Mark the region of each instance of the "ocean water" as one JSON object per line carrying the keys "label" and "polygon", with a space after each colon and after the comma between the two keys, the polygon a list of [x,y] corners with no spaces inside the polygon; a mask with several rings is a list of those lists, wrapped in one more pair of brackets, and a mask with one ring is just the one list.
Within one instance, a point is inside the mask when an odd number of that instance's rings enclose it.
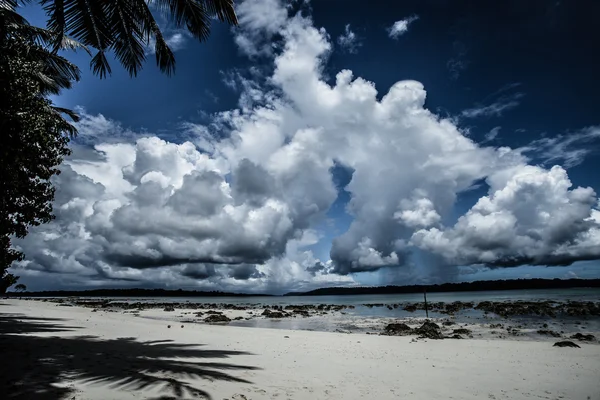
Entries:
{"label": "ocean water", "polygon": [[[269,298],[258,298],[258,303],[283,306],[291,304],[336,304],[354,305],[355,309],[343,309],[343,315],[335,314],[324,317],[273,319],[257,319],[238,321],[232,321],[230,325],[239,326],[299,330],[334,331],[338,330],[355,332],[368,331],[377,331],[382,319],[426,318],[425,311],[419,310],[412,312],[405,311],[401,307],[389,309],[385,307],[368,307],[364,304],[392,304],[422,302],[424,294],[373,295],[321,296],[297,296]],[[428,302],[438,302],[471,301],[477,303],[483,301],[514,301],[518,300],[531,301],[587,301],[600,302],[600,289],[576,288],[578,289],[497,291],[434,293],[427,293]],[[600,332],[600,320],[596,317],[561,317],[560,323],[549,321],[547,317],[533,316],[516,316],[509,319],[516,324],[532,324],[549,322],[552,329],[574,333],[582,330],[573,323],[584,320],[587,329],[596,332]],[[453,316],[453,320],[458,323],[473,323],[477,322],[494,323],[506,323],[507,320],[494,314],[485,314],[479,310],[470,309],[462,310]],[[429,318],[448,318],[448,314],[442,314],[429,311]],[[254,303],[253,299],[246,299],[246,303]]]}
{"label": "ocean water", "polygon": [[[241,305],[253,305],[257,304],[273,306],[299,305],[307,304],[314,305],[322,304],[341,305],[352,305],[357,306],[376,303],[387,304],[418,302],[423,301],[423,293],[414,293],[410,294],[345,295],[311,296],[272,296],[228,297],[120,297],[107,297],[116,301],[174,303],[190,302],[195,303],[221,303]],[[521,290],[458,292],[451,292],[427,293],[428,302],[438,302],[471,301],[475,302],[488,301],[513,301],[517,300],[538,301],[546,300],[563,301],[600,301],[600,288],[575,288],[571,289],[543,289]]]}
{"label": "ocean water", "polygon": [[[402,306],[390,309],[386,307],[367,307],[366,304],[397,304],[423,302],[423,293],[406,294],[356,295],[332,296],[284,296],[228,297],[180,297],[128,298],[120,297],[108,298],[117,302],[123,302],[192,303],[207,303],[270,306],[278,306],[310,304],[353,305],[354,309],[344,309],[342,313],[331,313],[326,316],[312,316],[308,318],[265,319],[259,318],[249,320],[233,321],[229,325],[238,326],[299,330],[333,331],[337,330],[360,331],[372,331],[377,323],[381,323],[382,319],[425,318],[425,313],[422,309],[411,313],[402,309]],[[600,288],[576,288],[574,289],[548,289],[501,291],[455,292],[426,293],[428,302],[449,302],[514,301],[518,300],[531,301],[587,301],[600,302]],[[456,322],[463,323],[482,321],[488,323],[507,322],[494,314],[486,315],[479,310],[470,309],[461,311],[453,317]],[[574,317],[571,322],[586,320],[587,327],[600,332],[600,318]],[[528,322],[547,322],[545,317],[528,316],[510,318],[517,323]],[[568,325],[556,329],[576,332],[580,328],[562,319]],[[446,318],[449,316],[429,311],[429,318]]]}
{"label": "ocean water", "polygon": [[[208,303],[244,305],[282,306],[291,305],[316,305],[320,304],[339,305],[354,305],[355,309],[348,309],[344,310],[347,314],[365,317],[388,317],[399,318],[415,315],[419,313],[410,313],[399,307],[391,310],[386,307],[366,307],[365,304],[391,304],[421,302],[424,300],[422,293],[407,294],[348,295],[336,296],[267,296],[245,297],[172,297],[130,298],[116,297],[111,299],[115,301],[173,303]],[[561,301],[600,301],[600,288],[575,288],[573,289],[547,289],[525,290],[427,293],[427,299],[429,303],[439,302],[470,301],[474,302],[489,301],[513,301],[517,300],[536,301],[548,300]],[[473,310],[466,310],[461,314],[470,314],[477,317],[481,312]],[[432,318],[444,316],[429,312]]]}

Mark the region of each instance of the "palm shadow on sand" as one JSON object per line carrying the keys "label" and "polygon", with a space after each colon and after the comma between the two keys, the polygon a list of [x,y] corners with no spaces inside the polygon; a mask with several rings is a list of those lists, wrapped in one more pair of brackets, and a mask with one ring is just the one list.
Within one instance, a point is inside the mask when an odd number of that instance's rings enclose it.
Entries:
{"label": "palm shadow on sand", "polygon": [[[126,390],[141,391],[152,388],[160,388],[165,394],[155,399],[180,399],[188,396],[196,398],[212,399],[208,392],[187,381],[197,381],[201,379],[251,383],[245,379],[232,375],[233,372],[256,370],[256,367],[205,360],[210,359],[224,360],[236,355],[251,354],[246,352],[203,349],[198,349],[204,345],[176,344],[169,340],[140,342],[133,338],[103,339],[90,336],[65,336],[61,337],[24,335],[29,334],[74,330],[78,328],[63,325],[64,320],[25,317],[21,315],[0,313],[0,352],[2,359],[0,366],[0,391],[3,399],[53,400],[71,398],[75,391],[67,383],[74,380],[101,385],[106,385],[115,390]],[[55,385],[60,382],[67,384]]]}

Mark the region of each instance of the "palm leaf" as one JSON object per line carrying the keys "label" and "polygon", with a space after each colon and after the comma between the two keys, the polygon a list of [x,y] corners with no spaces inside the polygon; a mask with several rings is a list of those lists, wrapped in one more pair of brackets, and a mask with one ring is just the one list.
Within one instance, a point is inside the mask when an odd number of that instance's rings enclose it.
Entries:
{"label": "palm leaf", "polygon": [[135,7],[140,17],[140,25],[141,31],[144,36],[145,41],[148,41],[151,36],[154,36],[155,40],[155,54],[157,64],[160,70],[168,75],[173,75],[175,68],[175,59],[173,53],[167,44],[158,25],[155,20],[145,0],[133,0],[135,3]]}
{"label": "palm leaf", "polygon": [[[11,42],[4,42],[9,46],[4,51],[10,51],[10,43],[19,43],[19,54],[13,55],[29,63],[34,63],[38,67],[32,68],[27,67],[22,71],[30,76],[38,85],[41,95],[57,94],[63,89],[72,87],[72,82],[80,79],[80,71],[78,67],[56,53],[48,49],[49,44],[54,43],[57,35],[53,31],[33,26],[10,8],[18,2],[4,0],[0,0],[0,17],[3,21],[2,28],[4,35],[4,39]],[[64,36],[61,47],[70,48],[81,48],[82,44]]]}
{"label": "palm leaf", "polygon": [[17,5],[17,1],[13,0],[0,0],[0,9],[4,10],[13,11],[17,8],[18,4]]}
{"label": "palm leaf", "polygon": [[111,34],[108,24],[108,16],[107,12],[109,1],[89,0],[64,0],[63,4],[63,10],[66,32],[87,46],[91,46],[99,50],[91,61],[91,65],[93,72],[103,78],[112,72],[106,58],[105,52],[111,45]]}
{"label": "palm leaf", "polygon": [[56,35],[54,43],[54,51],[58,51],[62,44],[61,42],[61,38],[66,36],[65,34],[66,24],[64,10],[64,0],[42,0],[41,4],[49,18],[48,17],[47,25],[48,29],[52,30]]}
{"label": "palm leaf", "polygon": [[27,20],[15,11],[16,6],[16,2],[8,0],[0,0],[0,30],[3,38],[10,30],[10,29],[20,25],[25,26],[30,26]]}
{"label": "palm leaf", "polygon": [[113,0],[109,9],[111,34],[113,38],[113,43],[112,47],[117,58],[128,71],[131,76],[136,76],[139,70],[141,70],[145,60],[144,41],[145,43],[144,35],[140,26],[140,15],[136,7],[132,7],[131,2],[126,0]]}
{"label": "palm leaf", "polygon": [[52,106],[52,107],[55,111],[59,113],[68,115],[74,122],[78,122],[80,119],[79,115],[73,111],[69,109],[64,108],[55,106]]}
{"label": "palm leaf", "polygon": [[78,67],[63,57],[42,47],[37,45],[27,47],[28,59],[36,60],[43,66],[34,79],[40,83],[40,89],[43,94],[51,93],[58,94],[61,89],[67,89],[72,86],[72,82],[80,80],[80,71]]}
{"label": "palm leaf", "polygon": [[210,34],[210,15],[204,2],[196,0],[155,0],[155,3],[162,12],[168,15],[177,28],[187,28],[192,35],[201,41],[206,40]]}
{"label": "palm leaf", "polygon": [[85,51],[91,56],[91,52],[88,47],[83,44],[80,42],[65,35],[60,41],[60,45],[59,49],[64,50],[75,50],[82,49]]}
{"label": "palm leaf", "polygon": [[237,26],[238,22],[237,17],[235,13],[233,0],[204,0],[205,6],[209,13],[210,14],[218,17],[220,21],[229,23],[228,24]]}
{"label": "palm leaf", "polygon": [[56,79],[41,71],[35,71],[29,76],[39,85],[40,91],[42,95],[52,94],[56,94],[60,93],[61,87],[60,83],[57,82]]}
{"label": "palm leaf", "polygon": [[27,37],[33,40],[40,45],[44,45],[53,39],[55,35],[50,31],[46,29],[30,25],[27,23],[23,24],[15,24],[11,27],[12,31],[19,34]]}
{"label": "palm leaf", "polygon": [[63,57],[53,52],[51,52],[41,47],[36,46],[32,46],[28,49],[32,57],[39,60],[44,63],[44,67],[49,70],[70,80],[79,80],[80,76],[80,71],[78,67]]}
{"label": "palm leaf", "polygon": [[110,75],[112,71],[107,59],[104,51],[99,50],[96,54],[92,59],[90,63],[93,72],[97,75],[102,79],[107,77],[107,75]]}
{"label": "palm leaf", "polygon": [[[52,43],[54,53],[62,48],[71,49],[83,48],[89,52],[85,46],[93,47],[98,50],[92,59],[90,64],[94,73],[104,79],[111,71],[106,52],[112,50],[118,60],[127,70],[131,76],[135,76],[141,69],[145,60],[144,46],[154,37],[156,61],[161,71],[169,75],[173,74],[175,67],[175,58],[150,10],[149,3],[166,13],[177,28],[186,29],[201,42],[209,38],[211,19],[215,17],[232,25],[237,25],[238,21],[235,13],[233,0],[40,0],[48,16],[48,27],[53,32],[53,37],[42,39],[47,43]],[[18,0],[0,0],[0,10],[3,6],[8,11],[13,11],[18,4]],[[68,35],[76,40],[70,39]]]}

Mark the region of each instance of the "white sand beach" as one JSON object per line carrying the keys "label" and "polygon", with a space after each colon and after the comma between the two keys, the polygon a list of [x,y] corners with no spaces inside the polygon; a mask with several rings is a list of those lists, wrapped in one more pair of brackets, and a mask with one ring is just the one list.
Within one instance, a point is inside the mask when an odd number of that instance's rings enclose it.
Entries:
{"label": "white sand beach", "polygon": [[467,339],[463,340],[420,340],[414,343],[411,337],[400,337],[206,325],[199,323],[176,323],[118,312],[93,311],[89,308],[60,306],[56,303],[11,299],[0,301],[0,348],[2,352],[2,385],[10,389],[1,396],[7,399],[168,399],[207,398],[218,400],[303,399],[577,399],[588,400],[600,399],[600,344],[579,343],[582,348],[559,348],[551,346],[555,340],[532,341]]}

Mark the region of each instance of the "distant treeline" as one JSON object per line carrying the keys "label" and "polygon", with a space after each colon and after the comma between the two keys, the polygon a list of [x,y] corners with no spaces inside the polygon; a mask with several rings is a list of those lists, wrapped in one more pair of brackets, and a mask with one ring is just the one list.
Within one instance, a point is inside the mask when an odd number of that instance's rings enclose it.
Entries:
{"label": "distant treeline", "polygon": [[237,297],[260,296],[270,296],[266,294],[253,294],[233,293],[217,291],[193,291],[178,289],[179,290],[152,289],[132,288],[130,289],[99,289],[80,291],[63,291],[65,290],[53,291],[25,292],[7,292],[6,295],[24,297]]}
{"label": "distant treeline", "polygon": [[[556,279],[519,279],[513,280],[480,281],[460,283],[450,283],[431,285],[392,286],[366,287],[341,287],[323,288],[305,292],[290,292],[283,296],[339,295],[383,294],[422,293],[425,289],[429,292],[453,292],[476,291],[507,290],[538,289],[592,288],[600,288],[600,279],[570,279],[566,280]],[[239,297],[262,296],[273,296],[266,294],[255,294],[233,293],[217,291],[200,291],[132,288],[133,289],[99,289],[80,291],[63,291],[17,292],[7,292],[7,296],[32,297]]]}
{"label": "distant treeline", "polygon": [[368,287],[342,287],[322,288],[306,292],[291,292],[284,295],[287,296],[304,296],[327,295],[350,295],[373,294],[389,294],[422,293],[425,289],[428,292],[453,292],[476,291],[509,290],[538,289],[593,288],[600,288],[600,279],[572,279],[564,280],[556,278],[557,279],[530,279],[500,280],[480,281],[457,283],[449,283],[430,285],[390,286]]}

